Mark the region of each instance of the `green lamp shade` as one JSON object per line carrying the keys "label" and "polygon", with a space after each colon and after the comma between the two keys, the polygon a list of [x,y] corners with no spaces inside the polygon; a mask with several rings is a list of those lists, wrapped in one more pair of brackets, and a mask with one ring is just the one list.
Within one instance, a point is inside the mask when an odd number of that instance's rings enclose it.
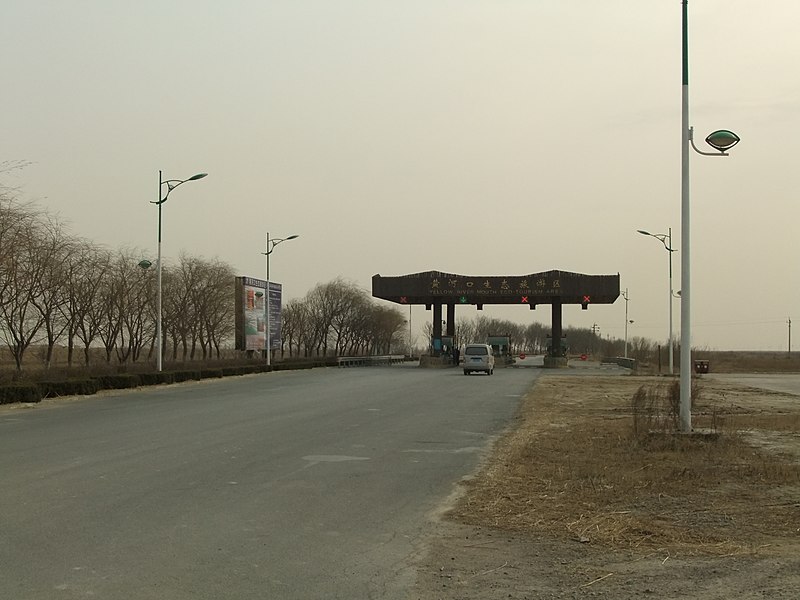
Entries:
{"label": "green lamp shade", "polygon": [[705,139],[706,143],[707,143],[714,148],[720,151],[724,151],[729,149],[736,145],[740,140],[739,136],[728,130],[717,130],[708,135]]}

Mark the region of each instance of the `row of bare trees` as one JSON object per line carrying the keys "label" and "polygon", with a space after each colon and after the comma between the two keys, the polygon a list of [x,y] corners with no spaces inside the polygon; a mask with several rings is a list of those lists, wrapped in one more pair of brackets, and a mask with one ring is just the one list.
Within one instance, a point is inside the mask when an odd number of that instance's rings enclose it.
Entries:
{"label": "row of bare trees", "polygon": [[282,311],[282,355],[303,357],[335,355],[339,356],[387,354],[403,351],[405,345],[404,334],[406,321],[398,309],[378,305],[365,290],[352,283],[339,278],[327,283],[317,285],[301,299],[295,299],[286,303]]}
{"label": "row of bare trees", "polygon": [[[539,323],[522,324],[502,319],[498,319],[480,315],[473,319],[456,320],[455,335],[458,345],[475,342],[480,343],[485,342],[489,336],[506,335],[510,337],[512,354],[544,354],[550,343],[549,339],[551,332],[549,327]],[[598,331],[590,328],[579,328],[569,327],[564,330],[567,346],[572,353],[611,357],[622,356],[626,353],[624,340],[612,338],[603,338]],[[660,348],[657,343],[645,338],[636,336],[628,340],[627,355],[641,362],[651,362],[656,363],[659,359]],[[432,333],[432,326],[429,322],[423,330],[429,340]]]}
{"label": "row of bare trees", "polygon": [[[54,361],[56,348],[66,347],[66,364],[102,362],[132,363],[155,358],[157,279],[156,267],[142,269],[142,252],[129,249],[109,250],[69,234],[57,220],[33,205],[18,203],[0,188],[0,341],[5,343],[19,371],[31,347],[42,347],[42,364],[48,368]],[[291,356],[366,355],[401,351],[405,321],[398,310],[376,304],[366,291],[347,281],[338,279],[314,287],[304,298],[290,301],[282,309],[282,354]],[[231,348],[234,336],[234,269],[226,263],[182,254],[175,265],[165,264],[162,273],[162,317],[164,357],[175,360],[219,358],[222,350]]]}
{"label": "row of bare trees", "polygon": [[[109,250],[68,234],[57,220],[33,206],[16,202],[0,189],[0,339],[8,347],[18,371],[22,368],[26,353],[32,346],[44,346],[43,363],[48,368],[52,363],[56,346],[67,347],[67,364],[74,365],[76,351],[82,351],[82,363],[89,365],[93,348],[102,348],[106,362],[132,362],[154,355],[156,320],[156,270],[139,267],[141,253],[134,250]],[[162,320],[165,355],[181,359],[219,356],[221,347],[233,337],[233,268],[223,262],[182,255],[176,265],[164,265],[162,282],[163,300]]]}

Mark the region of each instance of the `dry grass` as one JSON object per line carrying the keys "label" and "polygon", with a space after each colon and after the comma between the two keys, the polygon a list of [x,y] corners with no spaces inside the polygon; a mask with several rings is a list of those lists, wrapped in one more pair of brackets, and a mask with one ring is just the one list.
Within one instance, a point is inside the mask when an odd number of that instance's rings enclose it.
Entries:
{"label": "dry grass", "polygon": [[794,352],[790,354],[786,352],[726,351],[713,351],[695,350],[691,358],[710,360],[711,372],[722,373],[795,373],[800,372],[800,353]]}
{"label": "dry grass", "polygon": [[[776,414],[728,403],[728,407],[713,402],[720,390],[700,391],[695,426],[712,428],[712,435],[673,435],[675,402],[670,390],[659,387],[658,379],[605,377],[594,378],[549,376],[542,378],[522,406],[518,428],[500,441],[493,457],[479,476],[467,484],[467,492],[452,513],[466,522],[628,548],[664,548],[677,553],[732,554],[770,545],[780,539],[800,539],[800,453],[787,452],[778,444],[758,446],[752,432],[795,438],[800,429],[800,413]],[[730,401],[731,388],[722,395]],[[703,405],[704,396],[712,400]]]}

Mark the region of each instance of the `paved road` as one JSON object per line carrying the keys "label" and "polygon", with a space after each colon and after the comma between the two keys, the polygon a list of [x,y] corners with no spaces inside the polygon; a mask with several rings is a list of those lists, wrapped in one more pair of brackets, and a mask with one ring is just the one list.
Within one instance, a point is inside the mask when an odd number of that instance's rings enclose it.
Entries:
{"label": "paved road", "polygon": [[[629,375],[631,371],[612,363],[602,363],[598,361],[588,360],[585,361],[578,358],[571,358],[568,364],[568,368],[563,368],[545,371],[545,373],[558,376],[587,375],[593,376],[598,375]],[[544,361],[544,355],[528,355],[523,359],[514,356],[513,368],[542,368]]]}
{"label": "paved road", "polygon": [[707,377],[744,385],[751,387],[781,392],[797,395],[800,395],[800,374],[795,373],[777,374],[714,374],[707,375]]}
{"label": "paved road", "polygon": [[481,453],[511,420],[520,399],[541,371],[537,369],[498,369],[493,376],[465,376],[458,370],[428,370],[398,366],[385,368],[333,369],[279,373],[160,387],[44,407],[0,411],[0,596],[17,600],[109,598],[166,600],[239,598],[324,599],[404,598],[413,577],[409,564],[431,511],[453,491],[453,483],[474,469]]}

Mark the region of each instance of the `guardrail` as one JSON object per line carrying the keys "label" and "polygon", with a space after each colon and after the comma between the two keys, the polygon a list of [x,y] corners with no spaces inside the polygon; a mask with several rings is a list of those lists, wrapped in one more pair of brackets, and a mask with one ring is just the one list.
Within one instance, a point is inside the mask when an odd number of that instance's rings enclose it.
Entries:
{"label": "guardrail", "polygon": [[384,366],[404,362],[406,356],[400,355],[386,355],[384,356],[367,356],[345,357],[336,357],[338,367],[376,366]]}
{"label": "guardrail", "polygon": [[637,362],[634,358],[620,357],[603,357],[601,360],[601,364],[615,364],[621,367],[633,370],[637,369]]}

